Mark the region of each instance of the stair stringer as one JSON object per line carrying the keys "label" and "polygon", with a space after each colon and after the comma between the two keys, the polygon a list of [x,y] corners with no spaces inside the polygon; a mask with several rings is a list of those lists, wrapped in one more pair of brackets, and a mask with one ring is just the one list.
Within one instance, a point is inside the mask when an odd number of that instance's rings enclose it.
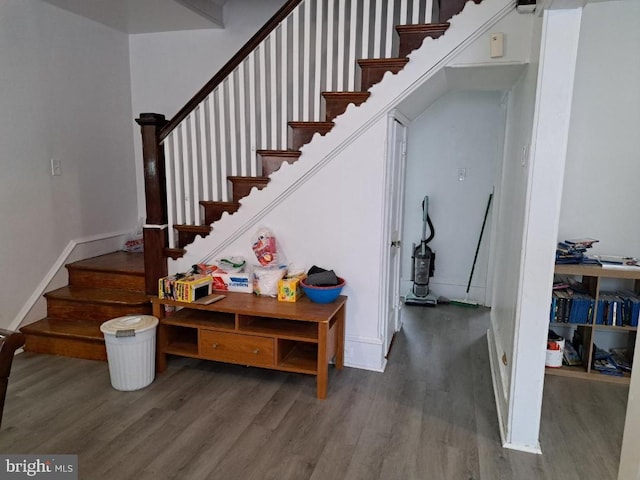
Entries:
{"label": "stair stringer", "polygon": [[[256,263],[250,248],[253,234],[260,225],[270,227],[285,247],[284,251],[292,262],[320,262],[323,257],[332,264],[323,265],[336,269],[348,280],[344,293],[350,297],[347,313],[346,365],[381,371],[385,364],[383,346],[386,313],[381,311],[381,296],[385,287],[376,279],[373,286],[371,278],[383,278],[384,264],[371,259],[382,259],[386,246],[382,237],[384,210],[384,162],[379,161],[373,166],[379,170],[372,180],[379,183],[370,187],[361,185],[355,195],[370,195],[376,211],[375,218],[370,225],[363,224],[360,228],[367,231],[367,261],[376,264],[371,268],[356,268],[352,261],[347,269],[331,261],[331,251],[335,249],[335,235],[329,235],[326,230],[345,221],[358,222],[359,211],[346,204],[340,212],[327,212],[325,217],[313,215],[318,224],[315,231],[306,230],[305,234],[315,238],[325,236],[329,242],[314,241],[306,258],[299,258],[304,254],[299,244],[287,251],[287,231],[278,231],[282,224],[282,208],[301,214],[299,205],[293,208],[294,199],[300,200],[300,193],[304,186],[322,178],[321,172],[335,160],[343,159],[359,138],[371,130],[378,133],[389,112],[418,89],[429,91],[434,101],[447,91],[445,68],[455,57],[514,9],[512,0],[484,0],[482,4],[467,3],[463,11],[451,19],[451,28],[439,39],[426,39],[421,47],[409,55],[410,63],[396,75],[387,72],[381,82],[370,89],[371,97],[360,106],[350,105],[344,114],[335,119],[335,127],[324,136],[316,134],[310,143],[302,147],[300,159],[292,164],[283,164],[280,169],[272,174],[269,186],[262,190],[253,189],[250,195],[241,200],[242,207],[232,215],[225,213],[215,224],[215,233],[205,238],[198,238],[190,245],[182,258],[169,262],[170,272],[186,271],[195,263],[209,262],[226,255],[244,255],[250,263]],[[322,248],[329,251],[329,255],[318,250]],[[342,192],[347,199],[351,192]]]}

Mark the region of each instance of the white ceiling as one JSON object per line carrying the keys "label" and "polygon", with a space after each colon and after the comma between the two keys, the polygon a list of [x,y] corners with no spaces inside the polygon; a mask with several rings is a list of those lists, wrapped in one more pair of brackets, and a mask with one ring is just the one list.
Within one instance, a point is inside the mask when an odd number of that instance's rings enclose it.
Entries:
{"label": "white ceiling", "polygon": [[49,3],[71,12],[98,22],[120,31],[132,34],[198,29],[220,28],[224,27],[223,18],[223,4],[230,0],[43,0]]}

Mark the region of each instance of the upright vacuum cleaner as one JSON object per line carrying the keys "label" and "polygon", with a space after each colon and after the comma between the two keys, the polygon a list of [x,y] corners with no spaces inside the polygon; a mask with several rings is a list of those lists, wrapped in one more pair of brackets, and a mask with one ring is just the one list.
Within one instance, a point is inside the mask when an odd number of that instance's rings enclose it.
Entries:
{"label": "upright vacuum cleaner", "polygon": [[[437,304],[437,297],[429,290],[429,279],[433,276],[434,272],[435,252],[427,245],[435,237],[435,230],[428,213],[428,205],[429,197],[425,196],[422,203],[423,219],[422,237],[419,245],[412,244],[412,266],[411,279],[413,283],[412,289],[405,297],[405,305],[434,306]],[[431,233],[427,239],[427,223]]]}

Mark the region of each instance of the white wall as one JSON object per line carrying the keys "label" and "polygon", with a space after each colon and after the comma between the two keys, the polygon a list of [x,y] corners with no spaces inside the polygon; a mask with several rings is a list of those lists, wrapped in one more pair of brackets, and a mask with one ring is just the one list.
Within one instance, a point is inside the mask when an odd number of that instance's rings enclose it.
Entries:
{"label": "white wall", "polygon": [[[404,224],[402,240],[402,293],[411,289],[411,243],[419,243],[422,232],[422,213],[421,202],[425,195],[429,195],[429,213],[437,233],[429,245],[436,253],[435,273],[429,284],[433,293],[451,298],[464,298],[488,199],[494,184],[505,118],[501,106],[502,92],[483,92],[458,91],[450,92],[438,100],[409,126],[406,174]],[[490,212],[473,278],[469,298],[484,303],[487,274],[488,253],[491,240],[491,216]],[[458,177],[459,169],[466,169],[466,180],[460,181]]]}
{"label": "white wall", "polygon": [[[306,270],[314,264],[332,270],[347,281],[343,293],[349,297],[347,308],[345,361],[348,366],[380,371],[384,368],[383,343],[384,328],[380,323],[378,300],[387,294],[380,290],[382,242],[384,200],[381,194],[385,187],[384,172],[386,152],[387,119],[383,116],[307,181],[303,188],[297,189],[283,202],[272,208],[267,218],[235,239],[232,245],[222,251],[216,258],[238,255],[244,256],[250,265],[257,265],[257,260],[251,248],[259,228],[268,227],[275,236],[287,261],[301,266]],[[284,165],[272,177],[270,188],[277,189],[282,174],[286,174],[288,170],[306,168],[306,163],[314,160],[311,152],[308,159],[303,155],[295,165]],[[190,256],[169,267],[182,272],[200,259]],[[192,246],[195,252],[213,239],[196,239]]]}
{"label": "white wall", "polygon": [[600,239],[591,253],[640,256],[640,215],[637,209],[638,180],[640,176],[640,63],[638,55],[640,48],[640,2],[632,0],[589,3],[584,11],[575,86],[573,107],[559,230],[559,239],[587,236]]}
{"label": "white wall", "polygon": [[[0,327],[7,327],[67,245],[73,239],[134,228],[137,216],[134,159],[131,132],[131,101],[127,36],[38,0],[7,0],[0,3],[0,142],[4,150],[0,158],[0,222],[2,226],[0,258],[0,271],[13,279],[0,290]],[[60,159],[62,166],[62,176],[51,177],[50,158]]]}
{"label": "white wall", "polygon": [[541,22],[537,22],[531,37],[532,50],[529,67],[509,93],[505,135],[504,158],[500,168],[500,185],[496,192],[494,211],[496,225],[495,250],[493,269],[494,281],[491,317],[490,340],[493,344],[490,348],[493,361],[496,398],[502,428],[507,425],[509,393],[511,382],[511,370],[503,362],[504,357],[508,363],[513,362],[513,346],[516,333],[516,314],[518,290],[520,282],[520,270],[525,212],[525,206],[529,165],[522,162],[523,149],[530,147],[533,122],[537,76],[539,39]]}
{"label": "white wall", "polygon": [[[150,112],[163,114],[169,119],[192,98],[195,93],[252,37],[285,2],[281,0],[233,0],[224,6],[225,29],[196,30],[134,35],[130,35],[131,90],[133,115],[137,118],[140,113]],[[144,181],[142,167],[142,149],[139,126],[134,123],[133,134],[135,148],[138,195],[138,209],[142,218],[146,218],[144,196]]]}

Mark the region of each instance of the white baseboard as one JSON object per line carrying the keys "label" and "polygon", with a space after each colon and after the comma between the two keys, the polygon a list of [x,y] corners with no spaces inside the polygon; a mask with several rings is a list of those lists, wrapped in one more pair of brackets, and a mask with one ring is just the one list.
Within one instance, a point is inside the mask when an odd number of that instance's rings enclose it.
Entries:
{"label": "white baseboard", "polygon": [[384,347],[383,342],[379,339],[375,339],[360,337],[351,337],[347,336],[345,340],[345,366],[379,372],[383,372],[386,365],[386,360],[384,357]]}
{"label": "white baseboard", "polygon": [[488,351],[489,355],[491,375],[495,401],[499,425],[499,429],[501,440],[503,447],[506,447],[507,443],[508,433],[505,424],[507,420],[508,407],[507,400],[502,393],[503,389],[501,388],[502,382],[500,370],[498,366],[499,358],[495,337],[490,327],[487,332]]}
{"label": "white baseboard", "polygon": [[[116,232],[94,235],[71,240],[64,249],[28,299],[8,327],[9,330],[18,330],[21,325],[39,300],[40,300],[52,281],[65,265],[78,246],[83,246],[92,243],[99,242],[104,242],[105,246],[97,245],[93,248],[88,250],[84,258],[88,258],[99,255],[101,250],[107,249],[113,251],[118,249],[113,247],[115,241],[122,247],[122,242],[118,240],[118,237],[123,237],[132,232],[128,231]],[[101,253],[109,253],[107,250]]]}

